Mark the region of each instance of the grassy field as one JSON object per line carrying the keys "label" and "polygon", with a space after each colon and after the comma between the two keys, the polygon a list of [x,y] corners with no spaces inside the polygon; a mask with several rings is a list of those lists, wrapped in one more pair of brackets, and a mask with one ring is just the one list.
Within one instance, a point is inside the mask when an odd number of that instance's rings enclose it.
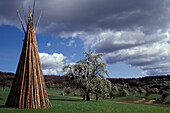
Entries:
{"label": "grassy field", "polygon": [[36,109],[29,110],[25,109],[7,108],[4,107],[5,102],[8,95],[9,89],[10,88],[5,89],[5,91],[2,91],[2,88],[0,88],[0,97],[4,99],[2,100],[0,100],[0,113],[170,113],[170,108],[169,106],[153,105],[136,104],[132,103],[117,103],[110,101],[102,101],[104,100],[98,101],[93,101],[95,100],[89,101],[82,101],[82,99],[76,98],[68,97],[54,96],[61,91],[63,90],[59,89],[48,89],[49,97],[52,107],[47,109],[42,109],[34,110]]}

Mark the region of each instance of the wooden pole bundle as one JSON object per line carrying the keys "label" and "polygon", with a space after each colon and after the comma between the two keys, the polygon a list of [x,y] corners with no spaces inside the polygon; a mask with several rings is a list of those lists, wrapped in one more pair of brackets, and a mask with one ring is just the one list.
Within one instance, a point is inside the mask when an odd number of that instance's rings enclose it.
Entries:
{"label": "wooden pole bundle", "polygon": [[34,27],[33,22],[33,18],[31,10],[28,18],[26,35],[25,36],[22,50],[16,73],[11,90],[8,96],[8,98],[5,105],[6,107],[23,108],[32,109],[47,108],[51,106],[49,102],[49,100],[47,94],[44,78],[42,71],[39,55],[38,50]]}

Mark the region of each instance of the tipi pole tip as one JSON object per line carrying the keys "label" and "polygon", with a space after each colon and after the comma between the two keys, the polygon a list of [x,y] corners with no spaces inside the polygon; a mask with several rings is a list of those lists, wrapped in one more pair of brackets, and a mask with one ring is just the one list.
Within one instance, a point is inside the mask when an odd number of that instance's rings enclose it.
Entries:
{"label": "tipi pole tip", "polygon": [[18,10],[17,9],[17,13],[19,17],[21,25],[25,34],[26,34],[25,28],[24,28],[20,14]]}
{"label": "tipi pole tip", "polygon": [[42,15],[42,11],[41,11],[37,21],[36,23],[35,30],[36,30],[38,24],[41,16]]}
{"label": "tipi pole tip", "polygon": [[29,10],[28,17],[29,17],[31,10],[29,5]]}
{"label": "tipi pole tip", "polygon": [[27,25],[27,21],[25,13],[23,6],[22,8],[24,17],[26,25]]}
{"label": "tipi pole tip", "polygon": [[32,19],[34,17],[35,7],[35,0],[34,0],[33,7]]}

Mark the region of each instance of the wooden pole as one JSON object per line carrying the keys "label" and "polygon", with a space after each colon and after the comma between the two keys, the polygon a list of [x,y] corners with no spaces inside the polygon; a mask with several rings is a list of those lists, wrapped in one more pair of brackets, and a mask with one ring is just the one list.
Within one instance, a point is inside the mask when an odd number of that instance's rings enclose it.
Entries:
{"label": "wooden pole", "polygon": [[[35,99],[35,108],[38,109],[36,108],[41,108],[40,103],[39,92],[39,88],[37,84],[38,84],[37,79],[37,75],[36,77],[37,73],[36,66],[36,61],[34,51],[35,50],[34,46],[33,46],[32,45],[33,51],[32,55],[33,57],[33,63],[34,75],[33,73],[34,77],[34,81],[35,95],[34,93]],[[34,45],[34,42],[33,44]]]}
{"label": "wooden pole", "polygon": [[32,19],[33,19],[35,10],[35,0],[34,0],[33,7]]}
{"label": "wooden pole", "polygon": [[21,89],[19,90],[21,90],[19,102],[19,108],[22,108],[22,99],[24,94],[24,96],[26,95],[22,92],[25,92],[24,88],[23,90],[25,81],[26,71],[26,66],[27,58],[28,54],[27,56],[28,52],[28,45],[27,47],[28,43],[28,39],[26,42],[26,46],[25,44],[26,47],[23,47],[27,49],[24,51],[25,56],[24,59],[23,63],[24,62],[23,70],[23,74],[22,77],[23,75],[21,83]]}
{"label": "wooden pole", "polygon": [[42,14],[42,10],[38,18],[36,23],[35,30],[36,30],[38,24],[41,16]]}
{"label": "wooden pole", "polygon": [[21,25],[26,36],[26,32],[24,27],[22,21],[19,11],[17,9],[17,13],[19,17]]}
{"label": "wooden pole", "polygon": [[[35,54],[38,56],[36,56],[37,60],[37,65],[39,65],[38,68],[39,66],[40,73],[38,73],[38,75],[41,81],[43,86],[45,86],[42,88],[44,88],[43,92],[44,92],[45,99],[46,101],[45,102],[47,107],[51,107],[50,103],[49,102],[46,89],[45,85],[45,81],[43,76],[42,69],[40,61],[39,54]],[[35,48],[35,52],[38,53],[38,50],[36,38],[34,38]],[[41,77],[40,78],[40,76],[41,76]]]}
{"label": "wooden pole", "polygon": [[27,21],[25,13],[23,6],[22,8],[24,17],[26,25],[27,25]]}

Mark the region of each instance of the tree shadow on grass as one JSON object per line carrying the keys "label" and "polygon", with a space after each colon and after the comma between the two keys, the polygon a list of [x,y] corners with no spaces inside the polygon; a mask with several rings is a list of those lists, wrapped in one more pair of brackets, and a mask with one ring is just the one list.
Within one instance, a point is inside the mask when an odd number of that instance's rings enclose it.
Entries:
{"label": "tree shadow on grass", "polygon": [[76,99],[48,99],[50,100],[63,101],[82,101],[84,100]]}
{"label": "tree shadow on grass", "polygon": [[0,105],[0,108],[6,108],[6,106],[4,105]]}

